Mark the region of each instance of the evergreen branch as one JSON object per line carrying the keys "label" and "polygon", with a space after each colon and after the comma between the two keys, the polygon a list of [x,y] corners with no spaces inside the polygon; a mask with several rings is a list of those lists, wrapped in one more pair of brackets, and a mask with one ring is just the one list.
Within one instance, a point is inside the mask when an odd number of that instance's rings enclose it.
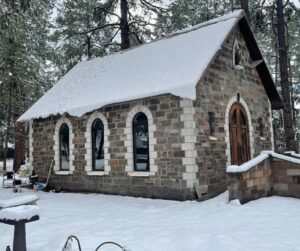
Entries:
{"label": "evergreen branch", "polygon": [[140,0],[141,4],[145,6],[147,8],[153,11],[154,12],[160,11],[165,12],[167,12],[167,9],[159,6],[154,5],[146,0]]}
{"label": "evergreen branch", "polygon": [[95,11],[96,15],[98,15],[97,11],[100,10],[108,14],[115,16],[116,16],[120,21],[121,17],[115,13],[108,10],[102,7],[96,7]]}
{"label": "evergreen branch", "polygon": [[87,31],[81,32],[75,32],[71,35],[68,37],[66,38],[68,39],[74,36],[75,35],[85,35],[87,34],[95,31],[101,29],[108,27],[114,28],[119,27],[120,24],[118,23],[111,23],[107,24],[100,26],[94,28]]}

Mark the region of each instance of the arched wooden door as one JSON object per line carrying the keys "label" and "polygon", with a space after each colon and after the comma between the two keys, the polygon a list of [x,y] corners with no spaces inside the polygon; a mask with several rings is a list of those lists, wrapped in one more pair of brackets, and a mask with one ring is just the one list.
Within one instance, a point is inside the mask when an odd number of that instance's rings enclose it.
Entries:
{"label": "arched wooden door", "polygon": [[231,150],[231,164],[236,165],[240,165],[248,161],[250,158],[249,138],[248,123],[246,113],[243,107],[239,103],[235,103],[231,108],[229,115],[230,142]]}

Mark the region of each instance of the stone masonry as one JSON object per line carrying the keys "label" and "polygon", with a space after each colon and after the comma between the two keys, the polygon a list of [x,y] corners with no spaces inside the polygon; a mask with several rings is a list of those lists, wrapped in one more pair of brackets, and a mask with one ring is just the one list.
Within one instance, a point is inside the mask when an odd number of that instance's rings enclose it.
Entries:
{"label": "stone masonry", "polygon": [[[255,156],[263,150],[272,148],[272,130],[270,108],[270,104],[266,93],[258,73],[255,68],[251,67],[252,62],[244,40],[237,26],[227,39],[202,78],[198,83],[196,87],[197,98],[194,102],[195,112],[195,120],[198,130],[196,147],[197,153],[197,159],[196,163],[198,167],[197,179],[199,180],[199,185],[208,185],[208,197],[219,194],[227,189],[226,171],[226,167],[231,164],[229,133],[229,111],[233,102],[238,102],[244,107],[247,112],[250,142],[250,151],[251,157]],[[232,52],[235,39],[237,40],[242,51],[242,60],[243,70],[234,69],[232,61]],[[213,137],[209,137],[209,129],[208,114],[210,111],[213,115],[214,119],[212,123],[214,131]],[[259,121],[260,117],[263,124],[263,137],[261,137]]]}
{"label": "stone masonry", "polygon": [[280,159],[270,157],[246,171],[240,172],[227,172],[229,185],[228,184],[229,196],[229,200],[239,199],[242,204],[252,200],[274,195],[293,197],[300,198],[300,164]]}
{"label": "stone masonry", "polygon": [[[50,179],[50,186],[72,191],[89,192],[181,200],[200,198],[202,200],[216,195],[225,190],[227,186],[226,173],[226,166],[230,164],[230,152],[228,114],[231,105],[235,102],[240,102],[247,112],[249,128],[251,156],[255,156],[262,150],[272,148],[272,138],[270,104],[260,78],[255,68],[251,67],[251,61],[248,50],[238,28],[234,28],[196,86],[196,97],[194,101],[181,98],[168,94],[106,106],[82,117],[60,116],[53,116],[41,119],[35,119],[32,123],[32,164],[41,178],[45,178],[48,172],[50,164],[53,159],[57,160],[57,124],[62,120],[69,121],[72,129],[71,136],[72,155],[71,172],[59,172],[56,165]],[[133,171],[132,134],[131,121],[135,113],[141,111],[147,115],[149,124],[150,172],[138,173]],[[99,173],[91,171],[90,146],[89,128],[92,122],[90,118],[96,113],[102,117],[106,130],[104,147],[106,168],[104,172]],[[234,69],[232,62],[232,50],[236,38],[242,51],[242,60],[243,70]],[[214,133],[210,136],[208,113],[214,114],[212,125]],[[260,126],[259,121],[263,122],[264,128]]]}

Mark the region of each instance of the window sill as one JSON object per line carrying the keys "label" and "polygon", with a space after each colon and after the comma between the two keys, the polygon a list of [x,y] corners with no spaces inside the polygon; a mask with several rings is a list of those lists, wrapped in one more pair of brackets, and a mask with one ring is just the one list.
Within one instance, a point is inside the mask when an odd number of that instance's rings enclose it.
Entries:
{"label": "window sill", "polygon": [[234,69],[237,70],[244,70],[244,67],[241,65],[234,65]]}
{"label": "window sill", "polygon": [[73,171],[55,171],[55,174],[58,175],[69,175],[73,174]]}
{"label": "window sill", "polygon": [[144,177],[155,176],[155,172],[149,172],[139,171],[141,172],[137,171],[131,171],[133,172],[128,172],[128,175],[132,177]]}
{"label": "window sill", "polygon": [[92,176],[103,176],[108,175],[111,173],[108,171],[87,171],[87,175]]}

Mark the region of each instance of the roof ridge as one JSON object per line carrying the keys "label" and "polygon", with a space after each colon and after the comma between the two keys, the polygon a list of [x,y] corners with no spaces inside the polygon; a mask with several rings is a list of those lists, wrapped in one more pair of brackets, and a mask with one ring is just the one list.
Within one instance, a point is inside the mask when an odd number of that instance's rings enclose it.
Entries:
{"label": "roof ridge", "polygon": [[[224,15],[214,18],[205,22],[200,23],[193,26],[182,29],[171,33],[159,38],[153,40],[143,44],[141,44],[110,54],[100,57],[96,57],[86,61],[82,61],[78,64],[84,63],[95,60],[99,60],[117,55],[123,54],[128,52],[156,42],[175,37],[176,36],[185,34],[199,29],[205,27],[219,23],[234,18],[242,17],[245,15],[244,10],[240,9],[228,13]],[[238,15],[236,14],[239,13]]]}

